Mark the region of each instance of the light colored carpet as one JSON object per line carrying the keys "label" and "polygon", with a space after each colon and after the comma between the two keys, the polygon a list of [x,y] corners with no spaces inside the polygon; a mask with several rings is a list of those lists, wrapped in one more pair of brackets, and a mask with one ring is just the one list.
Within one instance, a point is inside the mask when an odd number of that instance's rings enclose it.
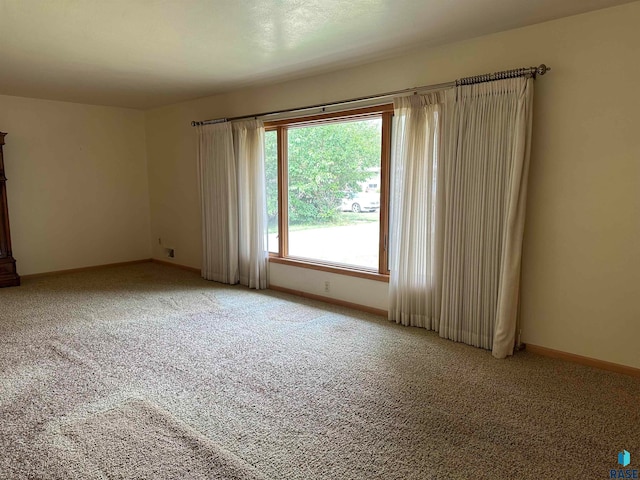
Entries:
{"label": "light colored carpet", "polygon": [[143,399],[129,399],[118,406],[60,426],[57,439],[51,430],[42,438],[44,450],[47,454],[45,470],[49,476],[61,479],[79,477],[89,480],[116,479],[146,479],[245,480],[260,480],[265,478],[248,465],[158,407]]}
{"label": "light colored carpet", "polygon": [[[159,470],[193,468],[194,478],[217,461],[219,475],[253,475],[271,479],[481,479],[607,478],[621,449],[631,452],[632,468],[640,456],[640,380],[523,353],[507,360],[495,360],[488,352],[441,339],[431,332],[399,326],[380,318],[272,292],[258,292],[203,281],[194,274],[152,263],[30,280],[18,288],[0,290],[0,479],[90,478],[97,470],[105,478],[141,478],[122,458]],[[65,453],[82,452],[67,466]]]}

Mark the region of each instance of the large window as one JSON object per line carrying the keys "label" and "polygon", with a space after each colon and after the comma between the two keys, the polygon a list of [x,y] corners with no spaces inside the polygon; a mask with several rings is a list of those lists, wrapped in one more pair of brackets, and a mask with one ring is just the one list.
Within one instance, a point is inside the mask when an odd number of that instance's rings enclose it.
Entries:
{"label": "large window", "polygon": [[389,140],[392,110],[391,105],[290,120],[266,123],[265,148],[267,192],[267,208],[269,220],[269,248],[271,260],[383,279],[388,274],[386,247],[387,241]]}

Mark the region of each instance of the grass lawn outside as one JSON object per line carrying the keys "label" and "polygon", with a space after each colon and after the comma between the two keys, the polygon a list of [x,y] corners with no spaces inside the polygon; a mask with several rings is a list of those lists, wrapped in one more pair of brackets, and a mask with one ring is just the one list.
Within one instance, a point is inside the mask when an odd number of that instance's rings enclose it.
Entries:
{"label": "grass lawn outside", "polygon": [[[379,212],[364,212],[360,213],[346,212],[341,212],[339,216],[333,222],[309,223],[293,225],[289,225],[289,231],[295,231],[325,228],[340,226],[356,225],[366,223],[371,223],[379,220]],[[277,233],[278,228],[277,223],[268,226],[268,233],[270,234]]]}

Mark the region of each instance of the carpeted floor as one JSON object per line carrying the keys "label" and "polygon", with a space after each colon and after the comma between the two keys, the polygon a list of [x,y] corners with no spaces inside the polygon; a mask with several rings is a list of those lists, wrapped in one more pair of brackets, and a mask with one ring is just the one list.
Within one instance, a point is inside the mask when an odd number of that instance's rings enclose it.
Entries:
{"label": "carpeted floor", "polygon": [[443,340],[432,332],[395,325],[381,318],[273,292],[259,292],[202,281],[196,274],[153,264],[144,264],[25,281],[23,287],[0,290],[0,479],[172,478],[269,479],[487,479],[608,478],[620,450],[631,451],[631,469],[640,460],[640,380],[523,353],[501,361],[482,350]]}

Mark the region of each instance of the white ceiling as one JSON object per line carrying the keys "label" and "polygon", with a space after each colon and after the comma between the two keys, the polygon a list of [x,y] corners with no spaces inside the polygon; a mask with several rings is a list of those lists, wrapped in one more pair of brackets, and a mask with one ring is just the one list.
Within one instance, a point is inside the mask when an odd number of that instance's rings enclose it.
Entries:
{"label": "white ceiling", "polygon": [[422,44],[431,46],[624,3],[631,0],[0,0],[0,94],[139,108],[147,108],[205,96],[249,85],[284,80],[336,69],[346,64],[370,61]]}

